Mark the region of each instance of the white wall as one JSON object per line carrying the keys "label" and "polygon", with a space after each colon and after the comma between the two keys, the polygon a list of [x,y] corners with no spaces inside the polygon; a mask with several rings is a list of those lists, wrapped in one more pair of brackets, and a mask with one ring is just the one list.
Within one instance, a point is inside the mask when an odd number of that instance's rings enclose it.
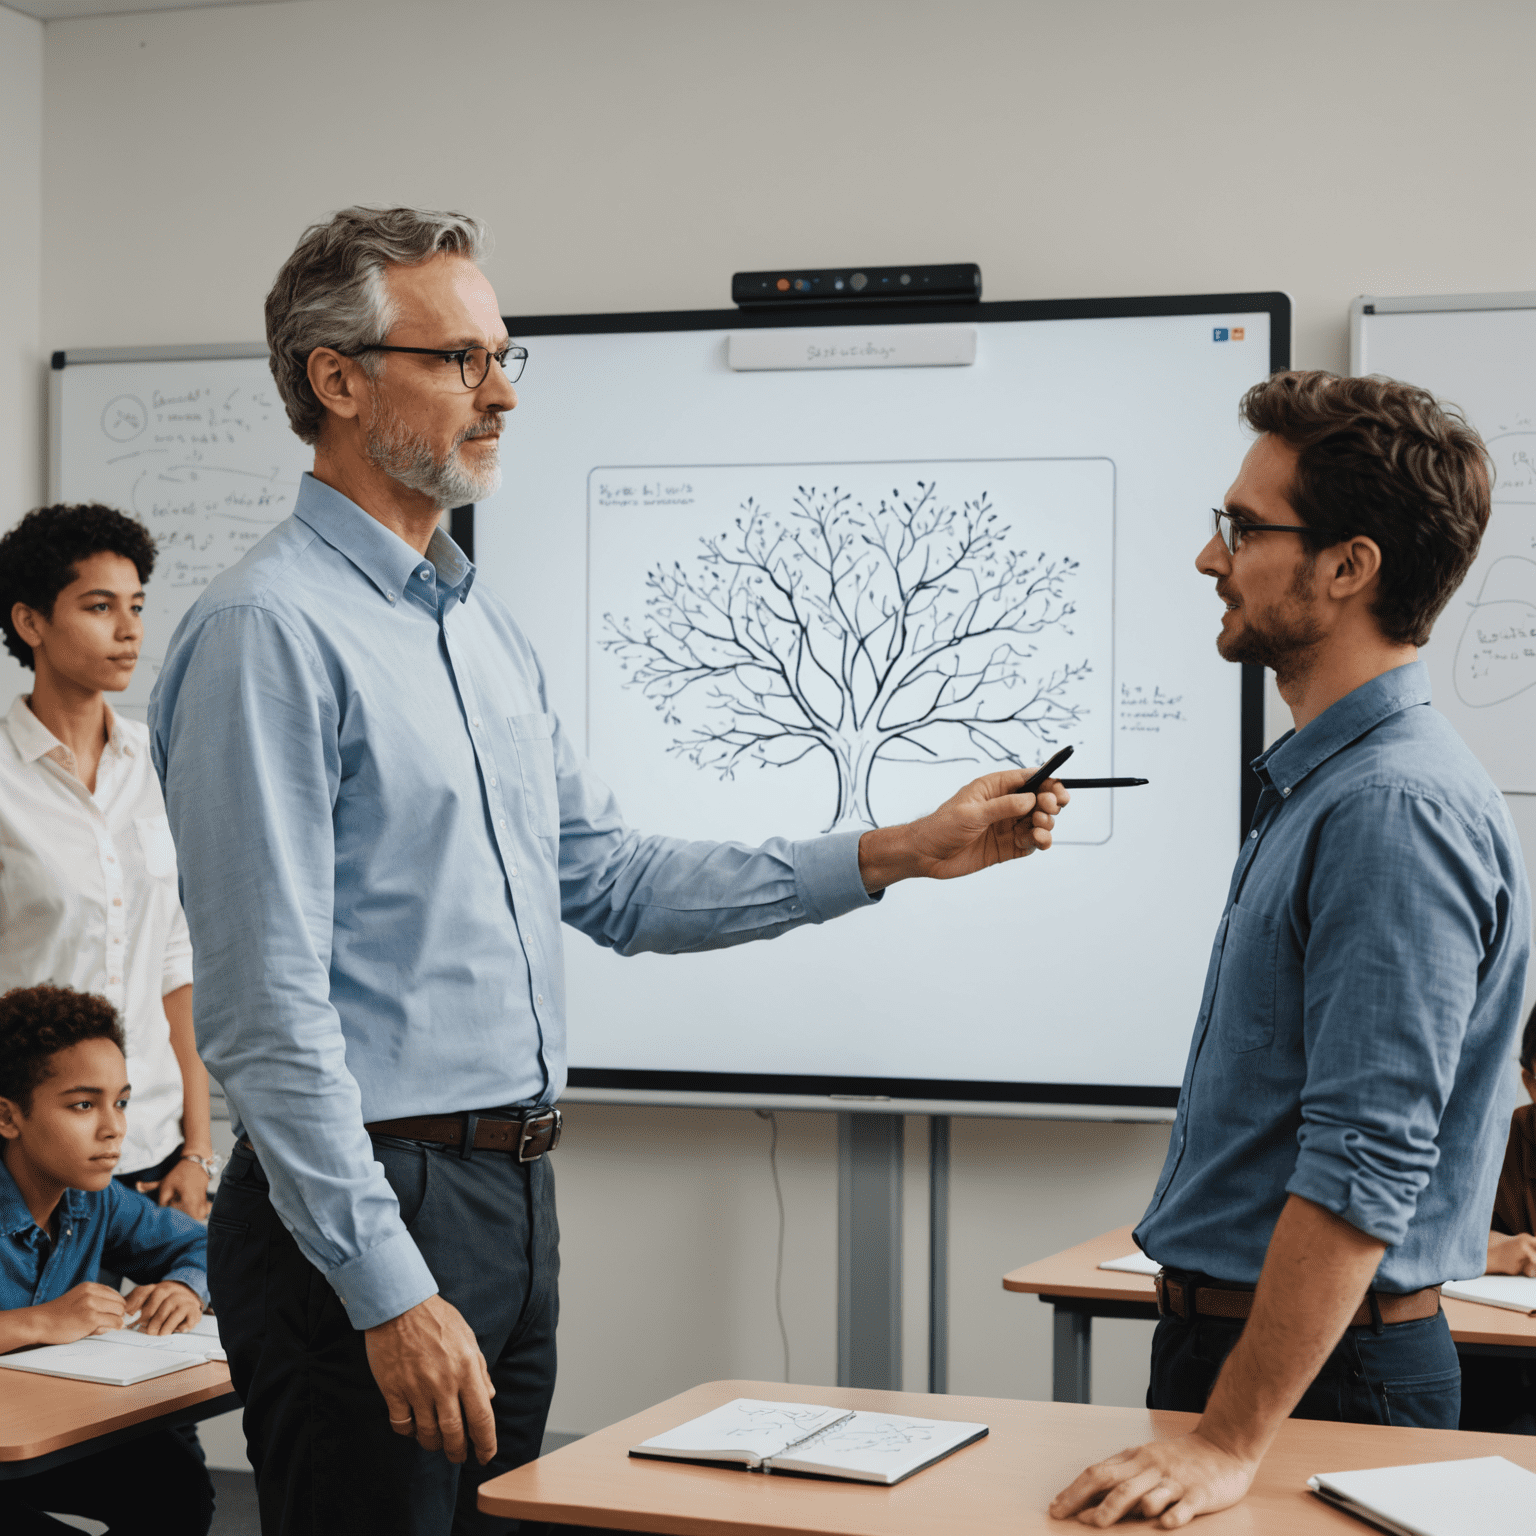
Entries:
{"label": "white wall", "polygon": [[[0,7],[0,532],[40,501],[43,491],[43,378],[40,333],[42,226],[41,176],[42,166],[44,28],[40,21]],[[31,675],[0,648],[0,713],[27,684]]]}
{"label": "white wall", "polygon": [[[254,339],[268,282],[304,224],[354,200],[465,207],[489,219],[501,242],[488,268],[508,312],[725,306],[731,270],[789,263],[979,260],[990,298],[1287,288],[1297,300],[1297,364],[1346,367],[1345,307],[1354,294],[1535,288],[1536,201],[1528,197],[1528,61],[1536,44],[1536,9],[1487,0],[1234,6],[1222,0],[1036,0],[780,0],[771,8],[719,0],[308,0],[303,2],[49,24],[45,52],[43,347]],[[566,1264],[557,1429],[585,1429],[704,1376],[777,1373],[770,1265],[775,1216],[763,1124],[747,1113],[659,1113],[578,1107],[559,1157]],[[966,1122],[955,1126],[952,1383],[956,1390],[1043,1396],[1049,1392],[1048,1310],[998,1289],[1002,1271],[1140,1213],[1167,1138],[1157,1127]],[[835,1144],[830,1119],[788,1114],[782,1124],[790,1245],[786,1298],[797,1379],[829,1381],[834,1370]],[[1099,1325],[1098,1400],[1132,1403],[1144,1388],[1147,1324]],[[909,1296],[922,1303],[920,1158],[913,1152]],[[909,1316],[910,1385],[922,1382],[920,1305]]]}

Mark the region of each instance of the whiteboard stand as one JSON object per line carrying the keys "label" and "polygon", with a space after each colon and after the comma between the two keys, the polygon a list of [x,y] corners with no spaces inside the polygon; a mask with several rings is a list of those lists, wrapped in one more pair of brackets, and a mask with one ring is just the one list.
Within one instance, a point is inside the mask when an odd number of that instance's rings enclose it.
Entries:
{"label": "whiteboard stand", "polygon": [[932,1394],[947,1394],[948,1336],[949,1182],[950,1178],[950,1119],[946,1116],[932,1116],[930,1120],[929,1155],[929,1276],[928,1391]]}
{"label": "whiteboard stand", "polygon": [[838,1114],[839,1204],[838,1347],[838,1385],[900,1391],[902,1387],[902,1226],[904,1116],[889,1113],[843,1113]]}

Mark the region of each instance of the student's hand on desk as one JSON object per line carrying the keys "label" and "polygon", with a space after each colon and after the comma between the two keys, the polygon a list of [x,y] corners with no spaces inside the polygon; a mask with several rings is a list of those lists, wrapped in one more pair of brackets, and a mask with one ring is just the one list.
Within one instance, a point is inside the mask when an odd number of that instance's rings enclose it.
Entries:
{"label": "student's hand on desk", "polygon": [[157,1182],[138,1182],[135,1187],[139,1192],[154,1195],[161,1207],[172,1204],[200,1222],[206,1221],[211,1208],[208,1192],[209,1181],[207,1171],[192,1161],[182,1160]]}
{"label": "student's hand on desk", "polygon": [[116,1291],[95,1282],[82,1282],[51,1302],[40,1304],[30,1309],[38,1331],[37,1344],[54,1344],[70,1343],[94,1334],[122,1327],[127,1310],[124,1297]]}
{"label": "student's hand on desk", "polygon": [[1536,1236],[1529,1234],[1504,1235],[1490,1232],[1488,1246],[1486,1271],[1490,1274],[1520,1275],[1536,1277]]}
{"label": "student's hand on desk", "polygon": [[177,1281],[163,1281],[152,1285],[137,1286],[125,1299],[126,1313],[139,1313],[135,1327],[137,1331],[154,1336],[189,1330],[202,1318],[202,1306],[196,1294],[187,1286]]}
{"label": "student's hand on desk", "polygon": [[398,1435],[414,1437],[426,1451],[441,1450],[455,1465],[465,1462],[471,1443],[481,1466],[495,1454],[497,1441],[490,1401],[495,1391],[476,1338],[456,1308],[436,1294],[392,1320],[364,1331],[368,1362],[384,1398],[391,1426]]}
{"label": "student's hand on desk", "polygon": [[1051,1502],[1050,1513],[1056,1520],[1074,1517],[1083,1524],[1105,1528],[1126,1517],[1155,1521],[1157,1529],[1176,1529],[1189,1523],[1195,1516],[1232,1506],[1245,1496],[1258,1469],[1258,1461],[1245,1461],[1196,1431],[1182,1436],[1131,1448],[1089,1468]]}
{"label": "student's hand on desk", "polygon": [[969,783],[929,815],[911,823],[872,830],[861,837],[858,854],[860,871],[866,889],[873,893],[908,877],[952,879],[1050,847],[1056,813],[1070,802],[1070,795],[1057,780],[1048,780],[1037,795],[1016,792],[1029,775],[1021,769],[986,775]]}

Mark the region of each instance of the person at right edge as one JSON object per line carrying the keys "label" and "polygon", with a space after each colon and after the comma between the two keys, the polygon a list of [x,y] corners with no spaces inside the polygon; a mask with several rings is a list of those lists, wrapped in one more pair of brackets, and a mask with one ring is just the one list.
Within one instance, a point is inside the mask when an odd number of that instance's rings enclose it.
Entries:
{"label": "person at right edge", "polygon": [[[1536,1011],[1534,1007],[1525,1023],[1519,1054],[1521,1081],[1531,1102],[1520,1104],[1512,1116],[1488,1234],[1486,1274],[1536,1277]],[[1521,1358],[1469,1355],[1462,1360],[1463,1394],[1460,1429],[1536,1435],[1536,1369],[1525,1350]]]}
{"label": "person at right edge", "polygon": [[1148,1406],[1202,1414],[1189,1433],[1124,1451],[1086,1470],[1052,1502],[1051,1513],[1100,1527],[1141,1516],[1168,1530],[1241,1500],[1285,1417],[1456,1429],[1462,1380],[1437,1285],[1481,1273],[1513,1088],[1509,1067],[1530,945],[1530,897],[1520,849],[1502,794],[1431,702],[1419,646],[1473,561],[1490,512],[1490,466],[1481,441],[1462,419],[1423,390],[1384,379],[1279,373],[1245,395],[1241,415],[1257,434],[1197,563],[1225,603],[1217,649],[1227,660],[1271,667],[1296,725],[1253,762],[1263,788],[1217,931],[1164,1168],[1135,1240],[1162,1267]]}

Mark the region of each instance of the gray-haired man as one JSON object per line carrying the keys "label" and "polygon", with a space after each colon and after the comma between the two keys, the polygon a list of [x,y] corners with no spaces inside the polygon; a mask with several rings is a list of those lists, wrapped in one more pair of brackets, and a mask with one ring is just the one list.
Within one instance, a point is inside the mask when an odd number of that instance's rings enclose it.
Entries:
{"label": "gray-haired man", "polygon": [[[474,1511],[479,1481],[537,1455],[555,1372],[557,1237],[549,1162],[566,1070],[560,921],[621,952],[700,950],[770,937],[868,905],[883,887],[914,874],[948,879],[1046,847],[1063,792],[1021,795],[1019,771],[987,775],[912,825],[752,848],[638,836],[550,713],[538,661],[517,625],[438,524],[444,507],[484,498],[498,485],[497,441],[521,363],[477,262],[480,228],[464,216],[353,208],[306,232],[267,300],[272,367],[295,430],[317,450],[292,516],[207,589],[175,635],[151,705],[152,736],[176,839],[194,945],[198,1044],[236,1112],[242,1139],[210,1221],[210,1282],[238,1390],[267,1533],[494,1531],[508,1527]],[[471,1446],[481,1467],[460,1475]]]}

